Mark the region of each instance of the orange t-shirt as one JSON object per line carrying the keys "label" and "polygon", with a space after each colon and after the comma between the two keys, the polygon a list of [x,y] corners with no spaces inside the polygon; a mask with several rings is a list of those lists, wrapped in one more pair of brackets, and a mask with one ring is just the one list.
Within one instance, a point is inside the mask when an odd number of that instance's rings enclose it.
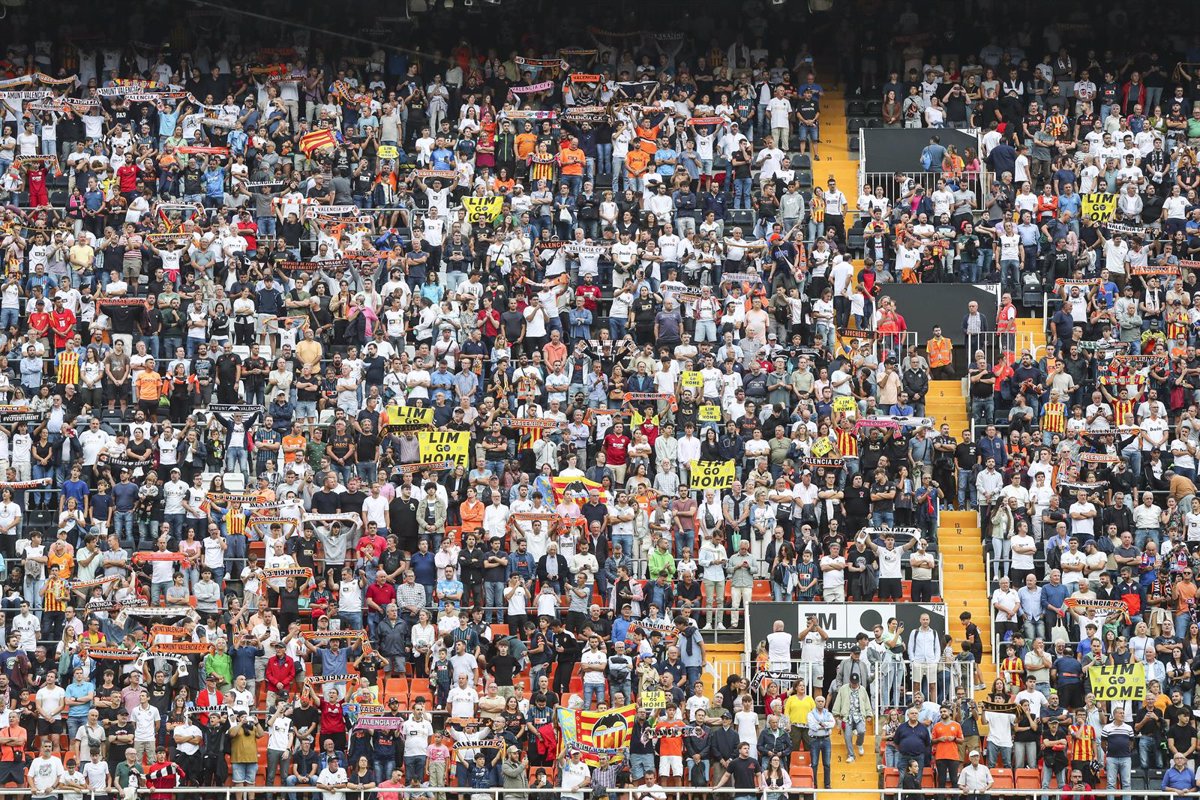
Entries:
{"label": "orange t-shirt", "polygon": [[562,174],[572,176],[582,176],[586,157],[581,149],[577,148],[566,147],[560,150],[559,157]]}
{"label": "orange t-shirt", "polygon": [[631,148],[628,152],[626,159],[626,164],[629,177],[637,178],[644,174],[648,168],[650,160],[650,155],[641,149]]}
{"label": "orange t-shirt", "polygon": [[[682,736],[662,735],[659,739],[659,756],[683,756],[683,745]],[[682,730],[684,722],[677,720],[669,722],[661,722],[656,725],[655,729],[660,731],[670,729],[677,729]]]}
{"label": "orange t-shirt", "polygon": [[[933,759],[956,760],[960,759],[957,741],[934,741],[932,748]],[[961,727],[958,722],[952,720],[947,722],[940,721],[934,724],[931,730],[931,737],[936,740],[940,737],[951,736],[962,738],[963,734]]]}
{"label": "orange t-shirt", "polygon": [[533,133],[522,133],[515,136],[514,146],[515,154],[518,159],[525,159],[535,150],[537,139]]}
{"label": "orange t-shirt", "polygon": [[[303,456],[306,443],[306,438],[302,435],[293,435],[289,434],[282,438],[282,445],[284,452],[285,463],[293,463]],[[289,452],[289,447],[297,447],[300,449]]]}
{"label": "orange t-shirt", "polygon": [[160,374],[156,372],[143,370],[139,375],[137,379],[137,392],[139,400],[152,401],[157,401],[161,396],[162,391],[161,382],[162,379]]}
{"label": "orange t-shirt", "polygon": [[1176,613],[1190,613],[1194,604],[1198,587],[1193,583],[1186,583],[1181,581],[1174,586],[1179,595],[1176,605]]}

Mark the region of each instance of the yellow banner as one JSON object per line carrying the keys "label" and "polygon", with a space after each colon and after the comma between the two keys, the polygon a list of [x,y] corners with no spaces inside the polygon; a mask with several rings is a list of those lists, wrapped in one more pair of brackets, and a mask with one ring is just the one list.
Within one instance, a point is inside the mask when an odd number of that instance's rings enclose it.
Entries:
{"label": "yellow banner", "polygon": [[833,399],[832,407],[835,412],[844,413],[851,413],[855,412],[857,408],[857,404],[855,400],[852,396],[838,396]]}
{"label": "yellow banner", "polygon": [[414,431],[423,428],[433,428],[433,409],[410,406],[388,406],[385,410],[387,420],[385,425],[398,431]]}
{"label": "yellow banner", "polygon": [[829,454],[833,449],[832,443],[827,437],[816,440],[810,449],[811,455],[815,457],[823,457]]}
{"label": "yellow banner", "polygon": [[722,410],[720,406],[714,405],[703,405],[698,407],[698,420],[702,422],[720,422],[722,418]]}
{"label": "yellow banner", "polygon": [[726,489],[731,487],[735,478],[735,463],[732,459],[727,461],[691,461],[690,466],[690,488],[694,490],[715,489]]}
{"label": "yellow banner", "polygon": [[666,692],[661,690],[650,690],[640,693],[638,700],[638,704],[639,710],[661,710],[666,709],[668,700]]}
{"label": "yellow banner", "polygon": [[1117,199],[1115,194],[1099,193],[1088,193],[1082,195],[1082,214],[1085,218],[1089,218],[1096,222],[1105,222],[1110,221],[1116,209]]}
{"label": "yellow banner", "polygon": [[681,387],[688,388],[699,389],[703,388],[704,382],[702,374],[698,371],[685,371],[680,375]]}
{"label": "yellow banner", "polygon": [[399,152],[397,147],[393,145],[380,145],[377,150],[377,156],[382,159],[395,159],[399,157]]}
{"label": "yellow banner", "polygon": [[1129,664],[1094,666],[1088,668],[1093,692],[1097,701],[1140,701],[1145,698],[1146,681],[1143,663],[1131,663]]}
{"label": "yellow banner", "polygon": [[417,434],[420,453],[420,463],[425,464],[437,463],[449,460],[465,468],[469,467],[469,450],[470,434],[466,432],[446,431],[422,431]]}
{"label": "yellow banner", "polygon": [[466,196],[461,199],[467,212],[468,222],[475,224],[482,223],[491,224],[501,212],[503,204],[503,196],[483,197]]}

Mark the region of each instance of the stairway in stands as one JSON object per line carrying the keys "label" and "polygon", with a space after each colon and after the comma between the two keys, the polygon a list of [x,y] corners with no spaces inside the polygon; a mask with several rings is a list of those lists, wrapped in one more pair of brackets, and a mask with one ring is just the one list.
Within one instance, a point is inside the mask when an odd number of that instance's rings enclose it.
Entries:
{"label": "stairway in stands", "polygon": [[[812,161],[813,186],[826,190],[831,176],[836,180],[839,190],[846,196],[850,209],[854,208],[858,193],[858,157],[849,150],[846,130],[845,99],[843,90],[824,83],[825,89],[821,101],[819,160]],[[877,800],[878,796],[880,754],[878,750],[878,740],[869,724],[865,740],[863,757],[856,754],[854,762],[847,762],[844,741],[840,731],[836,732],[832,744],[833,754],[831,776],[831,786],[836,789],[863,789],[862,794],[839,794],[836,800]],[[857,272],[864,266],[861,258],[853,261]],[[820,787],[820,776],[814,776]],[[847,228],[852,224],[848,217]]]}
{"label": "stairway in stands", "polygon": [[[840,191],[846,196],[850,210],[854,208],[858,195],[858,176],[859,164],[856,153],[851,153],[848,144],[844,90],[839,88],[825,88],[820,102],[820,126],[819,161],[812,161],[812,174],[814,187],[820,187],[823,191],[827,190],[829,177],[834,178]],[[860,272],[864,264],[863,258],[854,258],[855,275]],[[852,221],[849,215],[846,220],[847,230],[851,225]]]}
{"label": "stairway in stands", "polygon": [[[984,648],[984,663],[980,666],[986,683],[994,674],[994,664],[991,652],[991,632],[988,587],[985,558],[977,513],[973,511],[942,511],[938,531],[939,552],[942,558],[943,598],[947,608],[948,626],[957,652],[964,633],[958,617],[964,611],[971,611],[973,622],[981,629]],[[961,440],[962,431],[970,427],[962,383],[958,380],[931,381],[926,404],[926,415],[933,418],[936,425],[949,424],[951,435]]]}

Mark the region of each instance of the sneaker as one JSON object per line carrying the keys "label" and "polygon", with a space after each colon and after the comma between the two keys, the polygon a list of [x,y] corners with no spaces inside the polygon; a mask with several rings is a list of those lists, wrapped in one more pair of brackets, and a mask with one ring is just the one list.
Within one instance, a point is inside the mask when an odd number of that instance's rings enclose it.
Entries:
{"label": "sneaker", "polygon": [[858,755],[861,756],[865,755],[864,745],[859,745],[858,748]]}
{"label": "sneaker", "polygon": [[855,757],[852,755],[848,755],[846,758],[846,763],[851,763],[855,761]]}
{"label": "sneaker", "polygon": [[718,624],[717,629],[718,630],[726,630],[728,629],[724,622]]}

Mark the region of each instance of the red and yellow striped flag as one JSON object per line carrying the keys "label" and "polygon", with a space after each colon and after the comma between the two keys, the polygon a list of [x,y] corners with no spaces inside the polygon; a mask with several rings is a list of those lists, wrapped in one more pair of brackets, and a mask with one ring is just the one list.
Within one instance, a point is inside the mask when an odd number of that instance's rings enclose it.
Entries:
{"label": "red and yellow striped flag", "polygon": [[327,129],[323,129],[306,134],[299,139],[299,148],[306,156],[310,156],[315,150],[327,147],[335,146],[336,140],[332,131]]}

